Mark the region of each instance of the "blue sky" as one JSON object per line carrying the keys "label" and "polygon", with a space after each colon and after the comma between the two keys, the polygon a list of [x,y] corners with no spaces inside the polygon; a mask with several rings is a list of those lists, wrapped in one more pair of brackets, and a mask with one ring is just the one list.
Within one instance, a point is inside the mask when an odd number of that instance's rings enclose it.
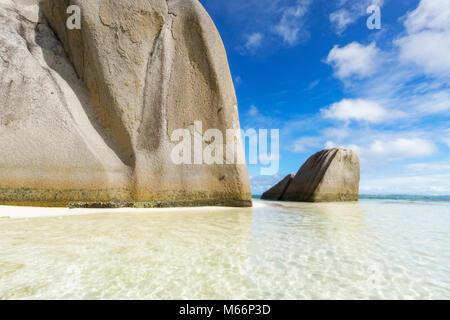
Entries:
{"label": "blue sky", "polygon": [[[296,173],[303,162],[312,154],[327,147],[343,146],[355,149],[361,157],[361,193],[370,194],[394,193],[399,194],[450,194],[450,0],[444,0],[228,0],[201,0],[215,22],[225,44],[238,99],[242,128],[255,128],[280,129],[280,172],[274,176],[260,176],[260,166],[249,166],[253,192],[259,194],[285,174]],[[369,16],[365,11],[372,3],[381,6],[381,30],[369,30],[365,24]]]}

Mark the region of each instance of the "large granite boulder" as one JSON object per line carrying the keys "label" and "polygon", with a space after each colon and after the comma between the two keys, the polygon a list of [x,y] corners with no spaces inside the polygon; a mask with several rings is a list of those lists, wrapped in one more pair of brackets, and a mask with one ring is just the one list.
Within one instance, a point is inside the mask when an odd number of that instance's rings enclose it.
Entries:
{"label": "large granite boulder", "polygon": [[321,151],[310,157],[300,169],[282,197],[282,200],[287,201],[321,202],[342,201],[357,201],[359,197],[360,163],[357,153],[349,149],[335,148]]}
{"label": "large granite boulder", "polygon": [[[356,201],[359,199],[360,163],[359,158],[356,152],[348,149],[338,148],[334,148],[321,151],[315,154],[306,161],[292,180],[288,177],[267,192],[268,194],[264,199],[271,200],[310,202]],[[280,195],[281,190],[285,191]]]}
{"label": "large granite boulder", "polygon": [[[251,206],[250,184],[245,164],[179,165],[172,163],[171,152],[175,144],[170,138],[175,129],[187,128],[195,138],[195,121],[202,121],[204,131],[212,127],[225,134],[225,129],[240,129],[237,103],[223,43],[212,21],[198,0],[0,0],[0,204],[48,206],[185,206],[209,205]],[[66,28],[67,7],[74,4],[81,8],[81,30]],[[212,141],[201,141],[204,147]]]}

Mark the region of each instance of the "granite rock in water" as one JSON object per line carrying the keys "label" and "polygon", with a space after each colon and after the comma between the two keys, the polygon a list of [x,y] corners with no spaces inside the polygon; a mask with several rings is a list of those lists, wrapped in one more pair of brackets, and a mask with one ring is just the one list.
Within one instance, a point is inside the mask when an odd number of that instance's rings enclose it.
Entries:
{"label": "granite rock in water", "polygon": [[321,202],[344,201],[357,201],[359,197],[360,167],[360,162],[357,153],[349,149],[335,148],[321,151],[310,157],[298,172],[283,196],[281,200],[288,201]]}
{"label": "granite rock in water", "polygon": [[268,200],[296,201],[303,202],[322,202],[345,201],[357,201],[359,197],[360,167],[360,162],[357,153],[349,149],[337,148],[320,151],[310,157],[300,169],[292,180],[289,175],[282,181],[274,187],[266,192],[262,198]]}
{"label": "granite rock in water", "polygon": [[[193,135],[194,121],[202,121],[204,130],[215,127],[225,135],[225,129],[240,129],[236,98],[223,43],[212,21],[198,0],[0,0],[0,204],[47,206],[153,206],[223,205],[232,206],[251,206],[251,196],[246,165],[176,165],[170,160],[174,144],[170,139],[172,131],[186,127]],[[80,31],[66,29],[67,9],[69,5],[79,5],[82,15]]]}
{"label": "granite rock in water", "polygon": [[269,200],[276,201],[281,200],[287,189],[293,180],[295,176],[294,174],[289,174],[291,175],[288,175],[282,180],[273,187],[264,193],[261,197],[261,199],[265,200]]}

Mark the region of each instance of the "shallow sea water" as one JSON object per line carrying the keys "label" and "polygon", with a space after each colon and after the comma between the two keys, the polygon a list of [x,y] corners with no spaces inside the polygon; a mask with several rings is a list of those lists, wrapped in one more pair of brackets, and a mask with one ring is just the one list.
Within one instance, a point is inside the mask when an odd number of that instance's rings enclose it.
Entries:
{"label": "shallow sea water", "polygon": [[450,299],[450,202],[440,201],[377,200],[373,199],[355,203],[337,204],[273,203],[257,201],[258,206],[252,209],[244,209],[134,213],[115,213],[27,219],[0,219],[0,299]]}

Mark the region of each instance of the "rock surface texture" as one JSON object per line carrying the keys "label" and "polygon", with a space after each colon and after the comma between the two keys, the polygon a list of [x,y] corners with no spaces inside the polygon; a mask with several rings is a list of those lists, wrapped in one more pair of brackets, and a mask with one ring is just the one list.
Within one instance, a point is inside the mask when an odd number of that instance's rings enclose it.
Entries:
{"label": "rock surface texture", "polygon": [[294,174],[289,174],[291,175],[288,175],[281,181],[273,187],[264,193],[261,197],[261,199],[265,200],[269,200],[276,201],[281,200],[287,189],[293,180],[295,176]]}
{"label": "rock surface texture", "polygon": [[[278,200],[288,201],[314,202],[353,201],[358,201],[359,195],[360,169],[360,162],[357,153],[351,150],[339,148],[322,150],[309,158],[290,182],[285,191]],[[278,191],[285,187],[284,184],[289,182],[288,176],[279,184],[267,192],[273,194],[273,189]],[[280,196],[276,192],[276,197]],[[268,198],[268,200],[277,200]]]}
{"label": "rock surface texture", "polygon": [[[175,165],[170,158],[174,144],[170,139],[173,130],[184,128],[194,134],[194,121],[202,121],[204,130],[215,127],[225,135],[225,129],[240,129],[237,103],[223,43],[212,21],[198,0],[0,0],[0,204],[47,206],[132,206],[136,207],[217,205],[234,206],[251,206],[251,192],[246,165]],[[67,9],[71,4],[81,7],[81,30],[70,30],[66,27]]]}

